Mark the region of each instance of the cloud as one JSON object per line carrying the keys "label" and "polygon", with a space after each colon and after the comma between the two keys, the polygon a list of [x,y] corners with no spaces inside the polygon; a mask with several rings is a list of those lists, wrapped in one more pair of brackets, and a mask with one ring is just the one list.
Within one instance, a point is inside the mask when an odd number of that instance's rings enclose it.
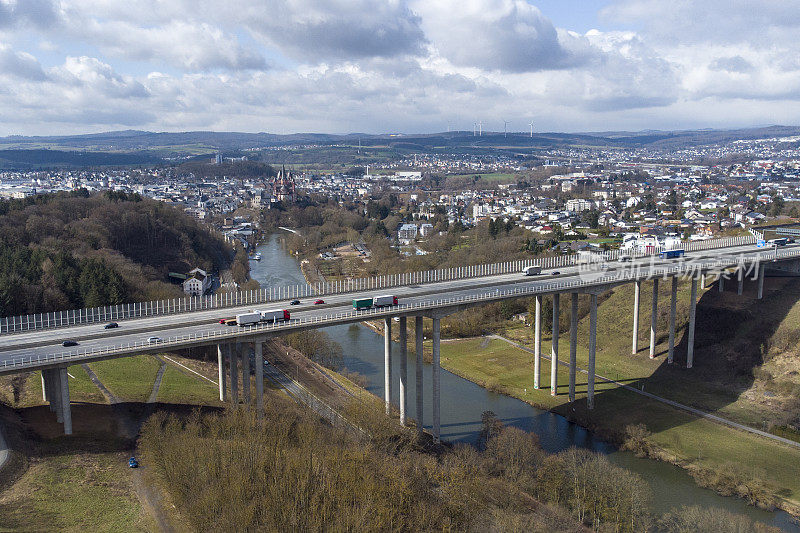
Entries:
{"label": "cloud", "polygon": [[426,38],[420,27],[420,18],[407,7],[405,0],[390,0],[379,2],[367,0],[271,0],[264,2],[253,2],[238,0],[230,5],[231,13],[235,13],[236,21],[250,31],[257,39],[284,52],[293,58],[312,63],[379,57],[390,57],[422,54]]}
{"label": "cloud", "polygon": [[6,74],[21,78],[40,81],[47,79],[47,76],[39,63],[34,56],[23,52],[15,52],[8,46],[0,43],[0,70]]}
{"label": "cloud", "polygon": [[588,47],[577,35],[558,31],[539,9],[522,0],[440,0],[433,2],[426,0],[418,0],[412,5],[422,16],[422,25],[436,50],[453,64],[457,66],[514,72],[527,72],[552,69],[560,69],[579,66],[588,59]]}
{"label": "cloud", "polygon": [[7,28],[25,25],[29,25],[42,28],[47,28],[55,24],[59,17],[57,8],[52,0],[0,0],[0,28]]}

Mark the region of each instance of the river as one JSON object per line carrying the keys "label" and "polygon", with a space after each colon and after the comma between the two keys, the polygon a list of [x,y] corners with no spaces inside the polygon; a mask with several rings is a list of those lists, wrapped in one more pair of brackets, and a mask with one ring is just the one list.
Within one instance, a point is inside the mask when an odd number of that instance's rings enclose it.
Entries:
{"label": "river", "polygon": [[[591,432],[558,415],[538,409],[515,398],[491,392],[442,368],[441,379],[441,438],[448,441],[475,443],[480,429],[482,412],[491,410],[505,423],[536,434],[542,447],[549,452],[557,452],[575,446],[590,449],[604,454],[615,464],[637,473],[649,483],[652,492],[651,507],[654,514],[662,514],[680,505],[696,505],[722,508],[789,531],[800,533],[800,524],[794,522],[789,514],[782,511],[768,512],[748,505],[741,499],[721,496],[713,491],[699,487],[683,469],[665,462],[639,458],[595,437]],[[325,332],[343,347],[345,368],[365,376],[369,392],[383,397],[384,337],[364,326],[353,324],[324,328]],[[262,287],[292,285],[305,282],[297,260],[286,253],[282,234],[273,234],[256,250],[262,254],[262,261],[250,261],[251,277],[259,282]],[[429,428],[432,420],[431,387],[432,366],[427,363],[424,368],[425,426]],[[416,419],[414,369],[415,357],[411,354],[408,361],[408,414]],[[399,394],[399,355],[393,357],[393,394]],[[399,346],[395,345],[392,354],[399,354]]]}

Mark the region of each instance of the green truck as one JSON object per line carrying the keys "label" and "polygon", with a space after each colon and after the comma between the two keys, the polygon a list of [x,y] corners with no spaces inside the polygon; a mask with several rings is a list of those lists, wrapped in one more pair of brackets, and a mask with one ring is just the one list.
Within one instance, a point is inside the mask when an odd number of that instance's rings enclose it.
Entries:
{"label": "green truck", "polygon": [[371,308],[373,304],[373,298],[361,298],[359,299],[353,299],[352,302],[354,310],[366,309]]}

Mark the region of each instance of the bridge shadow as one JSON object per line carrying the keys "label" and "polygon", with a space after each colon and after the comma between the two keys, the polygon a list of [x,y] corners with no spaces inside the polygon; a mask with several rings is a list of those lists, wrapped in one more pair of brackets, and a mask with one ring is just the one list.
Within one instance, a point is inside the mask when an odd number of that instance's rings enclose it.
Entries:
{"label": "bridge shadow", "polygon": [[[686,369],[688,338],[688,328],[685,323],[676,333],[676,345],[673,365],[667,362],[667,349],[660,346],[656,356],[663,361],[651,375],[619,381],[631,387],[711,413],[727,418],[726,413],[718,413],[737,401],[743,393],[751,388],[771,342],[778,344],[783,343],[787,349],[794,348],[800,339],[800,323],[795,331],[775,336],[778,329],[800,297],[800,280],[794,278],[766,277],[763,300],[757,300],[757,281],[745,280],[743,296],[737,295],[735,281],[725,281],[726,291],[719,293],[717,281],[699,298],[697,306],[693,368]],[[572,409],[588,419],[608,412],[607,406],[630,405],[630,393],[597,380],[596,415],[586,412],[584,398],[568,404],[563,409]],[[644,423],[653,434],[685,423],[686,416],[651,416],[646,412],[629,411],[619,416],[628,416],[630,423]],[[586,392],[586,377],[579,373],[577,392]],[[649,357],[649,349],[646,345],[632,357]],[[668,335],[666,330],[660,332],[656,342],[666,344]],[[652,400],[642,397],[642,406],[646,407]],[[559,387],[559,394],[566,394],[566,387]],[[796,417],[797,413],[787,413],[786,418]],[[661,305],[668,307],[668,295]],[[603,339],[598,337],[598,347],[602,346]],[[697,416],[685,412],[690,419]]]}

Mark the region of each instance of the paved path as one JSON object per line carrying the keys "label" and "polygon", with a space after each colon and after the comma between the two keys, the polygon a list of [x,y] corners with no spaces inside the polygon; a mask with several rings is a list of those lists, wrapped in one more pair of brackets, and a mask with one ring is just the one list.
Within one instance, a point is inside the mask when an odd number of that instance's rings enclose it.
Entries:
{"label": "paved path", "polygon": [[[767,438],[796,448],[800,448],[800,443],[763,431],[730,420],[680,403],[636,388],[613,379],[596,374],[596,379],[611,383],[630,391],[687,412],[718,423]],[[516,342],[499,335],[489,335],[488,337],[504,341],[518,348],[530,353],[534,353],[534,350]],[[580,367],[576,367],[577,370],[588,376],[588,372],[584,369]],[[559,361],[560,365],[568,367],[570,363],[563,361]],[[540,356],[545,359],[550,360],[550,356],[543,354]]]}
{"label": "paved path", "polygon": [[108,389],[105,386],[99,379],[87,363],[81,365],[89,377],[91,381],[95,384],[110,404],[115,404],[120,403],[119,397],[117,397]]}
{"label": "paved path", "polygon": [[156,376],[150,396],[147,402],[152,404],[156,401],[164,373],[166,369],[166,364],[161,358],[157,357],[156,358],[161,364]]}

